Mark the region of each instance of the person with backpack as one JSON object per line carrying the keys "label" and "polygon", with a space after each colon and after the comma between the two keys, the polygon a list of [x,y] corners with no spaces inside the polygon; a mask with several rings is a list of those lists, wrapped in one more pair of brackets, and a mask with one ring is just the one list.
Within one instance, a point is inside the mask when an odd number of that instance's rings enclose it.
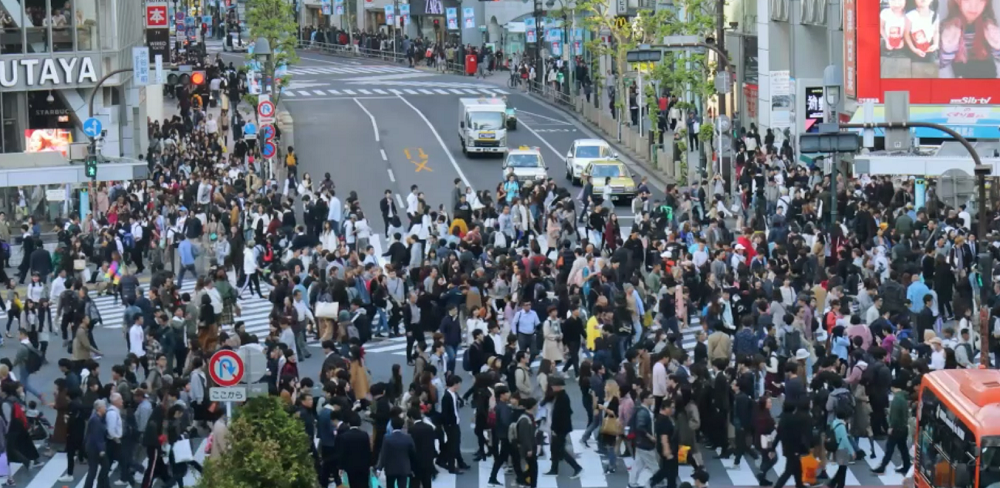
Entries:
{"label": "person with backpack", "polygon": [[550,444],[552,448],[551,457],[551,469],[544,474],[552,476],[558,476],[558,468],[561,461],[565,461],[574,471],[570,478],[575,479],[579,478],[583,469],[572,456],[567,454],[565,448],[569,434],[573,430],[571,401],[565,390],[565,381],[562,377],[554,376],[548,381],[553,393],[553,397],[550,418],[550,426],[552,437]]}
{"label": "person with backpack", "polygon": [[41,352],[32,345],[29,336],[28,329],[22,328],[19,331],[19,345],[13,363],[15,374],[26,392],[35,395],[42,404],[46,404],[43,394],[31,385],[30,379],[30,375],[39,371],[43,363],[43,358]]}
{"label": "person with backpack", "polygon": [[538,447],[535,419],[538,403],[533,397],[521,398],[519,405],[523,408],[523,412],[519,415],[517,419],[508,429],[508,439],[512,446],[516,465],[515,471],[518,475],[518,483],[523,486],[536,487],[538,482],[538,460],[536,455]]}

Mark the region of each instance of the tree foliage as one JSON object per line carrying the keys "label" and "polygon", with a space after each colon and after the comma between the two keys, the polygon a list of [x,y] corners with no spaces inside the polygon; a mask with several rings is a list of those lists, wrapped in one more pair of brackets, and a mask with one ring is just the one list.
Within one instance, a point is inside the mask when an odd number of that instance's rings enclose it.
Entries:
{"label": "tree foliage", "polygon": [[236,411],[234,418],[230,421],[228,450],[217,460],[207,460],[202,477],[198,481],[197,488],[316,488],[317,476],[309,449],[309,439],[299,419],[288,413],[280,399],[271,395],[251,399]]}
{"label": "tree foliage", "polygon": [[[588,49],[599,56],[611,55],[618,75],[616,104],[621,107],[628,100],[621,94],[626,94],[627,80],[625,75],[633,69],[626,63],[626,53],[642,44],[661,44],[665,36],[676,35],[695,35],[701,38],[714,37],[715,21],[715,0],[673,0],[672,7],[655,12],[651,10],[640,11],[622,26],[613,15],[612,0],[584,0],[577,3],[577,11],[582,14],[585,27],[593,32],[610,31],[612,42],[606,44],[598,37],[587,43]],[[714,83],[710,75],[715,66],[709,60],[707,55],[687,52],[665,52],[663,60],[654,67],[645,79],[655,83],[675,94],[682,94],[688,91],[704,99],[714,93]],[[651,118],[656,116],[656,93],[647,86],[640,92],[647,100]],[[604,74],[594,69],[594,80],[602,78]],[[683,102],[682,108],[692,105]]]}
{"label": "tree foliage", "polygon": [[[256,39],[262,37],[268,40],[272,53],[271,62],[263,67],[263,75],[273,77],[276,66],[284,65],[288,66],[298,62],[299,58],[296,52],[298,25],[296,21],[296,14],[291,2],[284,0],[248,0],[246,8],[246,20],[251,38]],[[279,100],[281,87],[288,86],[291,77],[286,75],[282,79],[280,84],[272,82],[271,98],[276,104]],[[253,58],[252,54],[248,54],[248,58]]]}

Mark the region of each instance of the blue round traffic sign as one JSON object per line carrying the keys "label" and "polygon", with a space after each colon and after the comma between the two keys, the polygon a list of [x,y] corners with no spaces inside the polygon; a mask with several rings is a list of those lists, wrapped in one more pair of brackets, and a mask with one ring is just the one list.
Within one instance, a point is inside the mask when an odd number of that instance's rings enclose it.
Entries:
{"label": "blue round traffic sign", "polygon": [[262,156],[266,158],[270,158],[275,156],[276,150],[276,146],[271,142],[266,142],[262,147],[261,152]]}
{"label": "blue round traffic sign", "polygon": [[91,138],[95,138],[101,135],[103,129],[101,121],[96,118],[92,117],[85,120],[83,124],[83,131],[85,135]]}
{"label": "blue round traffic sign", "polygon": [[265,141],[271,141],[275,136],[275,128],[271,125],[266,125],[261,127],[261,133]]}
{"label": "blue round traffic sign", "polygon": [[257,128],[255,124],[251,122],[248,122],[244,125],[243,130],[245,135],[255,135],[257,130]]}

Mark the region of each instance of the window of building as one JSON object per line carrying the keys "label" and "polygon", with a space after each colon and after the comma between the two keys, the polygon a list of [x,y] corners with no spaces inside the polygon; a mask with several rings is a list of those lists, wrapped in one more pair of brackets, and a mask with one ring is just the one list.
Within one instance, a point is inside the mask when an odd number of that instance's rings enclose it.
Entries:
{"label": "window of building", "polygon": [[925,389],[922,394],[917,452],[918,461],[917,468],[927,481],[934,486],[944,488],[973,488],[976,471],[976,438],[972,431],[929,390]]}
{"label": "window of building", "polygon": [[[19,54],[23,53],[23,43],[21,26],[25,25],[20,7],[15,11],[9,11],[5,8],[5,4],[0,4],[0,30],[0,54]],[[19,2],[9,2],[10,5],[15,5],[21,7]]]}
{"label": "window of building", "polygon": [[77,50],[82,51],[91,51],[97,49],[96,41],[98,38],[98,5],[97,0],[73,0],[74,16],[73,25],[76,31]]}
{"label": "window of building", "polygon": [[49,6],[47,0],[22,0],[24,7],[25,28],[27,40],[26,48],[28,53],[41,53],[50,52],[49,24],[51,21],[49,14]]}
{"label": "window of building", "polygon": [[53,46],[53,51],[59,52],[74,51],[74,31],[73,26],[75,18],[73,4],[73,0],[51,0],[51,19]]}

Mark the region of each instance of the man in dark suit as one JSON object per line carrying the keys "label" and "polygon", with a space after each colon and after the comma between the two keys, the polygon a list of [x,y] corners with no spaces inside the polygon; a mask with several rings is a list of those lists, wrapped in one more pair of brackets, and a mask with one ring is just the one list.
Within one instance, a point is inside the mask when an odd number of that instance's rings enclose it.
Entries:
{"label": "man in dark suit", "polygon": [[387,239],[389,235],[390,224],[394,218],[398,218],[399,214],[396,204],[393,199],[393,195],[391,190],[386,190],[384,198],[380,202],[380,207]]}
{"label": "man in dark suit", "polygon": [[442,399],[442,410],[440,418],[446,437],[440,462],[450,473],[461,474],[470,468],[463,460],[460,453],[461,437],[459,409],[460,402],[458,392],[461,386],[462,380],[458,375],[451,375],[447,381],[447,388]]}
{"label": "man in dark suit", "polygon": [[430,424],[424,421],[422,412],[417,408],[411,408],[407,414],[413,423],[408,430],[415,447],[416,459],[412,466],[412,475],[410,488],[432,488],[432,478],[436,473],[434,466],[434,460],[437,455],[435,443],[436,435],[435,428]]}
{"label": "man in dark suit", "polygon": [[348,483],[352,488],[370,488],[371,445],[368,433],[360,429],[361,422],[360,417],[355,416],[350,419],[350,425],[348,429],[338,435],[337,441],[339,465],[347,473]]}
{"label": "man in dark suit", "polygon": [[567,454],[565,449],[567,437],[573,429],[571,420],[573,412],[568,394],[564,391],[565,383],[564,378],[556,376],[551,378],[549,385],[554,393],[554,398],[551,419],[552,445],[551,461],[551,469],[545,475],[557,476],[560,461],[566,461],[574,471],[571,479],[579,478],[582,468],[572,456]]}
{"label": "man in dark suit", "polygon": [[382,443],[380,458],[376,470],[383,470],[386,478],[386,488],[407,488],[407,482],[413,473],[413,467],[417,461],[414,441],[410,435],[403,430],[404,422],[402,417],[394,416],[390,421],[393,432],[385,436]]}

